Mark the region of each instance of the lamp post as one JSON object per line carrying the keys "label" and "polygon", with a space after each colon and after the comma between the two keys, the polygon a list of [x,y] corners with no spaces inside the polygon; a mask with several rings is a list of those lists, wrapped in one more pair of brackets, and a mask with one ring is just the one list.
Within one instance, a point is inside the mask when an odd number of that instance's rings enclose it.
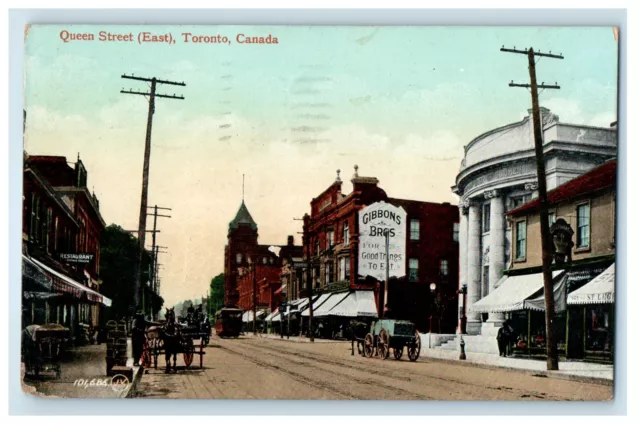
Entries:
{"label": "lamp post", "polygon": [[467,334],[466,331],[466,324],[467,320],[466,313],[466,302],[467,288],[467,284],[463,285],[462,286],[460,290],[458,290],[458,294],[461,294],[463,297],[463,302],[462,309],[460,315],[460,333],[463,334]]}
{"label": "lamp post", "polygon": [[436,288],[436,284],[432,282],[429,287],[432,295],[432,299],[430,311],[429,324],[429,332],[431,335],[432,331],[432,323],[433,315],[434,299]]}

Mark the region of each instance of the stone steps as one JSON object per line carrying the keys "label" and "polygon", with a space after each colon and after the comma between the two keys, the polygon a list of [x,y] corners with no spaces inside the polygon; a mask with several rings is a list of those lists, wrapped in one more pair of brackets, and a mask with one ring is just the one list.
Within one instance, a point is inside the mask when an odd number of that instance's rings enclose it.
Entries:
{"label": "stone steps", "polygon": [[[465,351],[478,353],[499,354],[497,343],[495,337],[479,335],[465,335],[463,337],[465,344]],[[447,350],[459,350],[460,344],[459,336],[456,337],[434,348],[436,349]]]}

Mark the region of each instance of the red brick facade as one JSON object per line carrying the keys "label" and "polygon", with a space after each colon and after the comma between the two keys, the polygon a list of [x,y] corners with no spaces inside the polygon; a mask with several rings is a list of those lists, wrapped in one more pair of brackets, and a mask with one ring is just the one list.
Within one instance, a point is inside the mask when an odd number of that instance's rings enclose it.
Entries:
{"label": "red brick facade", "polygon": [[[433,331],[454,333],[456,325],[456,292],[458,284],[458,244],[455,232],[459,218],[458,208],[447,203],[442,204],[390,198],[379,186],[376,178],[354,176],[352,193],[342,195],[342,183],[339,179],[311,202],[311,215],[305,215],[304,226],[304,255],[310,255],[312,264],[311,275],[315,291],[331,291],[349,289],[374,289],[377,305],[381,307],[380,293],[384,290],[383,283],[370,277],[364,278],[358,275],[358,211],[366,206],[381,200],[403,208],[407,211],[406,277],[389,279],[388,302],[394,318],[411,320],[423,331],[429,330],[429,316],[434,316]],[[409,263],[412,259],[418,261],[417,279],[409,279]],[[411,239],[410,223],[413,219],[419,221],[419,232],[416,240]],[[306,297],[306,283],[300,288],[299,297]],[[438,311],[435,305],[438,294],[443,305]],[[435,283],[435,292],[430,289],[431,283]],[[439,315],[443,316],[441,322],[436,319]]]}

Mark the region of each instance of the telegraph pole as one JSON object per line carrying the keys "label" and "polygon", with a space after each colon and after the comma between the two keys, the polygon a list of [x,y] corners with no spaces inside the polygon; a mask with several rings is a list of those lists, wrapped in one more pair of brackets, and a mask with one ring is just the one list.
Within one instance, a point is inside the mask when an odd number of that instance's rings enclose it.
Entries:
{"label": "telegraph pole", "polygon": [[[156,239],[157,221],[157,217],[171,218],[171,216],[167,215],[158,214],[158,210],[166,210],[171,211],[171,208],[159,207],[156,205],[153,207],[147,207],[154,210],[154,213],[148,213],[146,214],[154,216],[152,238],[152,250],[154,253],[154,260],[157,265]],[[152,287],[154,291],[156,291],[155,284],[155,271],[156,273],[155,266],[154,267],[152,279]]]}
{"label": "telegraph pole", "polygon": [[149,105],[147,123],[145,143],[141,199],[138,231],[139,247],[139,251],[136,263],[135,292],[135,301],[136,307],[139,307],[141,298],[142,262],[145,246],[145,238],[147,210],[147,203],[149,172],[149,167],[151,144],[151,139],[153,116],[155,109],[155,98],[162,98],[177,99],[184,100],[183,96],[156,94],[156,88],[157,84],[186,86],[185,82],[177,82],[152,78],[139,77],[123,74],[121,78],[147,82],[151,84],[149,92],[145,92],[121,89],[121,93],[148,96]]}
{"label": "telegraph pole", "polygon": [[252,272],[253,294],[253,332],[255,337],[257,334],[256,324],[257,300],[257,293],[256,295],[257,285],[256,267],[257,256],[254,256],[252,262]]}
{"label": "telegraph pole", "polygon": [[542,249],[542,265],[544,284],[546,339],[547,370],[558,370],[558,361],[557,348],[553,330],[553,321],[555,314],[555,309],[553,293],[553,279],[551,270],[552,250],[549,228],[548,206],[545,165],[543,151],[543,138],[538,95],[538,89],[561,89],[557,84],[549,85],[537,84],[535,56],[559,59],[565,59],[562,55],[548,53],[534,52],[533,47],[527,50],[507,49],[503,46],[500,51],[512,53],[526,54],[528,58],[530,84],[514,84],[512,80],[509,87],[524,87],[530,89],[532,101],[536,162],[539,197],[540,230]]}

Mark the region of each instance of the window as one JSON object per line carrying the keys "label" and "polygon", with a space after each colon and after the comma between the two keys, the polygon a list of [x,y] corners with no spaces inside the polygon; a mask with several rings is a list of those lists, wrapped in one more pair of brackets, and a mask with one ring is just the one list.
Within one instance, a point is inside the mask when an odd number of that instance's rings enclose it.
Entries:
{"label": "window", "polygon": [[548,214],[549,227],[551,227],[555,222],[555,213],[554,211],[550,211]]}
{"label": "window", "polygon": [[51,239],[51,234],[53,230],[53,211],[50,206],[46,211],[45,231],[44,238],[46,251],[49,252],[51,251],[52,240]]}
{"label": "window", "polygon": [[332,282],[334,278],[333,273],[333,263],[329,262],[325,264],[325,284],[331,283]]}
{"label": "window", "polygon": [[265,264],[266,266],[267,262],[267,257],[263,257],[263,264]]}
{"label": "window", "polygon": [[524,259],[526,254],[526,221],[518,221],[516,224],[516,259],[519,260]]}
{"label": "window", "polygon": [[454,223],[453,226],[453,239],[455,242],[459,242],[459,223]]}
{"label": "window", "polygon": [[37,234],[37,223],[38,199],[35,194],[32,194],[31,205],[30,235],[30,239],[35,239]]}
{"label": "window", "polygon": [[490,231],[490,204],[488,203],[483,205],[482,212],[482,228],[483,232],[487,232]]}
{"label": "window", "polygon": [[346,257],[345,260],[345,278],[346,280],[350,280],[350,257]]}
{"label": "window", "polygon": [[590,208],[589,204],[582,204],[577,207],[577,214],[578,218],[577,227],[578,228],[577,235],[577,248],[585,248],[589,247],[590,243]]}
{"label": "window", "polygon": [[411,219],[410,222],[410,240],[419,240],[420,238],[420,221],[416,219]]}
{"label": "window", "polygon": [[242,263],[242,254],[240,253],[239,252],[236,256],[236,263],[238,264]]}
{"label": "window", "polygon": [[440,260],[440,276],[443,277],[447,277],[449,273],[448,260]]}
{"label": "window", "polygon": [[269,262],[272,266],[274,263],[274,258],[272,257],[269,258]]}
{"label": "window", "polygon": [[345,257],[341,257],[339,260],[339,280],[341,280],[342,281],[347,279],[346,276],[346,259]]}
{"label": "window", "polygon": [[59,222],[58,217],[55,218],[54,231],[54,251],[58,251],[59,245]]}
{"label": "window", "polygon": [[315,241],[314,252],[315,255],[318,255],[320,250],[320,245],[318,237]]}
{"label": "window", "polygon": [[511,208],[509,209],[514,209],[530,201],[532,197],[532,195],[530,194],[526,194],[524,195],[513,197],[511,199]]}
{"label": "window", "polygon": [[417,282],[418,280],[418,259],[409,259],[409,281],[413,282]]}
{"label": "window", "polygon": [[344,222],[343,229],[343,242],[345,245],[349,243],[349,226],[348,222]]}
{"label": "window", "polygon": [[327,233],[328,244],[328,248],[331,249],[334,245],[334,231],[332,230]]}
{"label": "window", "polygon": [[490,290],[489,289],[489,266],[485,266],[483,267],[482,276],[481,297],[484,297],[488,295]]}

